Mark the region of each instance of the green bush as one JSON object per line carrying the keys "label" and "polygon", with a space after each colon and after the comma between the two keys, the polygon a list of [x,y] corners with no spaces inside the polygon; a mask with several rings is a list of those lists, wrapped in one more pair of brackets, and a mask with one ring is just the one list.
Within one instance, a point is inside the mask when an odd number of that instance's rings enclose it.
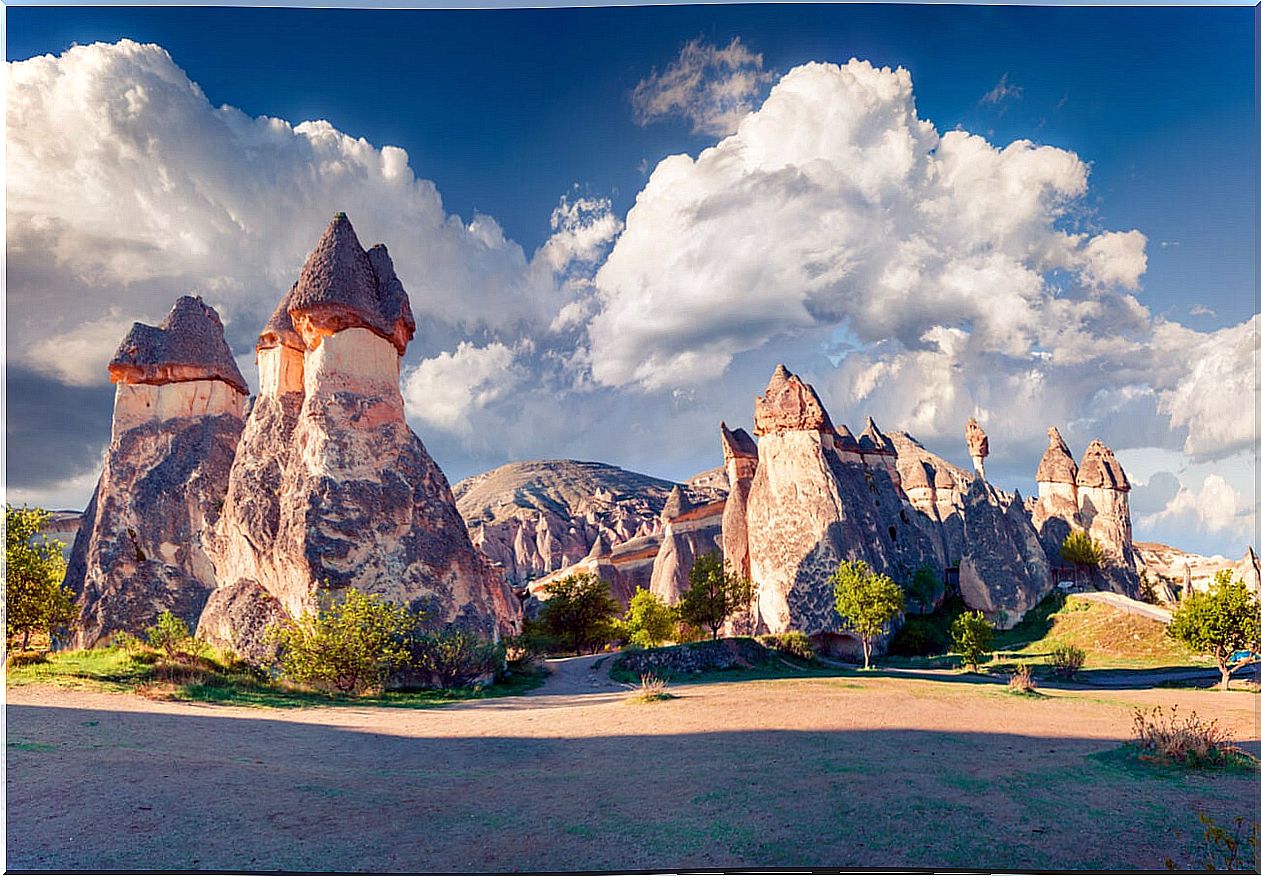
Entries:
{"label": "green bush", "polygon": [[911,599],[917,606],[919,615],[926,614],[931,611],[944,586],[931,566],[924,565],[918,568],[907,588],[907,592]]}
{"label": "green bush", "polygon": [[[160,651],[169,659],[174,659],[179,656],[193,656],[200,652],[199,643],[194,639],[185,621],[168,610],[164,610],[159,614],[155,624],[145,629],[145,638],[150,647]],[[124,638],[124,648],[128,641]]]}
{"label": "green bush", "polygon": [[505,639],[506,658],[511,661],[528,664],[558,649],[558,643],[539,621],[527,618],[523,622],[521,632],[514,636]]}
{"label": "green bush", "polygon": [[692,627],[709,631],[712,640],[717,640],[720,630],[729,619],[742,612],[747,611],[752,601],[753,589],[749,580],[727,570],[719,553],[712,552],[696,558],[688,574],[689,588],[681,596],[678,608],[679,617]]}
{"label": "green bush", "polygon": [[541,629],[557,645],[578,653],[597,650],[612,641],[616,637],[621,606],[611,595],[609,584],[593,573],[576,573],[549,585],[547,589],[547,598],[539,615],[538,622]]}
{"label": "green bush", "polygon": [[[1215,576],[1213,584],[1207,592],[1194,593],[1185,599],[1174,612],[1167,631],[1169,635],[1196,651],[1213,656],[1221,675],[1220,689],[1227,690],[1233,671],[1256,661],[1251,655],[1261,649],[1261,600],[1248,590],[1244,580],[1234,580],[1232,570],[1221,570]],[[1240,659],[1235,658],[1241,651],[1248,655]]]}
{"label": "green bush", "polygon": [[983,658],[989,654],[994,637],[994,628],[979,610],[962,614],[956,618],[951,627],[952,647],[961,657],[964,665],[975,670]]}
{"label": "green bush", "polygon": [[768,634],[757,637],[757,640],[767,647],[808,662],[814,661],[815,656],[814,647],[809,637],[801,631],[790,631],[779,634]]}
{"label": "green bush", "polygon": [[1072,678],[1081,670],[1085,663],[1086,653],[1081,647],[1065,644],[1059,644],[1050,653],[1050,663],[1055,673],[1066,678]]}
{"label": "green bush", "polygon": [[61,542],[45,538],[42,531],[50,516],[46,510],[39,508],[15,508],[6,504],[5,515],[6,540],[5,592],[6,620],[6,639],[10,644],[20,637],[22,651],[29,646],[31,633],[44,633],[51,639],[57,631],[69,628],[74,623],[77,613],[72,594],[62,583],[66,571]]}
{"label": "green bush", "polygon": [[678,612],[659,597],[647,590],[639,587],[631,599],[624,619],[623,630],[625,640],[631,644],[643,647],[655,647],[677,638]]}
{"label": "green bush", "polygon": [[437,687],[441,689],[451,689],[469,686],[480,679],[498,674],[505,666],[505,647],[463,630],[452,628],[435,633],[416,637],[409,645],[410,666],[432,676]]}
{"label": "green bush", "polygon": [[290,680],[349,694],[381,688],[391,672],[409,663],[408,641],[415,631],[416,616],[402,607],[352,588],[346,591],[344,600],[314,614],[307,613],[296,621],[274,626],[270,629],[271,639],[278,644],[281,673]]}

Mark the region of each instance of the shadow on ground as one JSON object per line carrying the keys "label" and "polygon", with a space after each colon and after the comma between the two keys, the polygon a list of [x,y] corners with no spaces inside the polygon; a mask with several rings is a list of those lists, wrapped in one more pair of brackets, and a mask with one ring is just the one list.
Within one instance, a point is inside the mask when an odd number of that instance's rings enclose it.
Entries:
{"label": "shadow on ground", "polygon": [[[419,725],[435,736],[395,736],[385,715],[378,733],[272,718],[130,712],[14,705],[8,707],[8,866],[15,869],[241,869],[419,871],[616,870],[740,867],[862,867],[1003,869],[1156,869],[1169,857],[1185,866],[1194,862],[1200,834],[1198,810],[1224,822],[1252,807],[1256,777],[1231,773],[1196,775],[1145,769],[1134,760],[1111,755],[1121,740],[1037,737],[998,733],[915,730],[809,732],[777,730],[546,738],[454,735],[473,717],[449,709],[426,714]],[[549,712],[519,720],[559,721],[561,713]],[[685,700],[645,708],[679,708]],[[616,728],[618,712],[603,723]]]}

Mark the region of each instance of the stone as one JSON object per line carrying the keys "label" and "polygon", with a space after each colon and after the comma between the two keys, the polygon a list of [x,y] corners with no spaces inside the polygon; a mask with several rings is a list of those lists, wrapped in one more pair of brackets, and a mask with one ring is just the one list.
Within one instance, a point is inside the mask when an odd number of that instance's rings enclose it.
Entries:
{"label": "stone", "polygon": [[1063,565],[1059,548],[1072,529],[1084,528],[1078,515],[1078,502],[1077,483],[1078,467],[1068,446],[1055,426],[1048,427],[1048,446],[1038,466],[1035,477],[1039,493],[1037,500],[1031,505],[1031,517],[1049,560],[1056,565]]}
{"label": "stone", "polygon": [[689,573],[697,557],[714,552],[721,553],[723,541],[722,530],[725,501],[721,500],[708,504],[698,505],[691,502],[677,485],[670,496],[662,513],[662,536],[661,545],[654,559],[649,590],[670,604],[678,603],[679,597],[689,588]]}
{"label": "stone", "polygon": [[1128,498],[1130,486],[1127,476],[1111,449],[1096,439],[1089,444],[1079,467],[1077,478],[1077,520],[1102,550],[1104,557],[1097,574],[1105,588],[1133,597],[1138,595],[1138,580],[1133,550],[1132,529]]}
{"label": "stone", "polygon": [[751,576],[748,546],[747,519],[747,507],[749,491],[757,468],[758,452],[753,438],[743,429],[729,430],[725,423],[720,423],[720,437],[729,488],[729,492],[724,506],[721,527],[722,551],[727,572],[747,579]]}
{"label": "stone", "polygon": [[[518,626],[521,606],[504,580],[472,545],[444,474],[406,423],[399,383],[399,359],[414,331],[410,307],[383,245],[364,252],[345,214],[338,214],[324,233],[287,297],[287,314],[303,344],[299,391],[296,360],[281,360],[249,417],[244,444],[232,467],[223,515],[211,542],[220,587],[233,590],[214,599],[230,609],[239,593],[263,591],[276,600],[283,617],[294,618],[328,605],[350,586],[426,612],[433,625],[455,625],[492,639],[512,633]],[[275,314],[259,339],[259,357],[292,350],[293,337]],[[232,628],[244,653],[258,650],[250,630]],[[207,617],[206,635],[218,634]]]}
{"label": "stone", "polygon": [[982,479],[985,477],[984,460],[989,454],[988,437],[974,417],[969,417],[965,427],[965,436],[970,457],[977,473]]}
{"label": "stone", "polygon": [[227,346],[218,314],[196,297],[181,297],[160,326],[133,325],[110,363],[110,377],[116,384],[113,428],[102,473],[76,534],[65,581],[76,597],[80,616],[70,645],[87,648],[119,631],[138,633],[154,622],[161,611],[169,609],[193,628],[216,581],[214,568],[205,551],[205,537],[220,515],[229,473],[241,431],[245,398],[244,383]]}
{"label": "stone", "polygon": [[[858,466],[842,461],[835,448],[835,432],[813,389],[780,367],[774,374],[764,396],[755,403],[758,460],[747,498],[746,527],[751,576],[756,590],[752,618],[756,631],[777,633],[797,629],[809,634],[835,634],[838,625],[830,577],[842,560],[859,559],[905,583],[922,564],[942,571],[924,520],[908,502],[884,466]],[[873,422],[868,438],[873,448],[895,464],[888,439],[879,440]]]}
{"label": "stone", "polygon": [[963,509],[962,555],[959,562],[959,584],[961,595],[969,608],[983,611],[988,618],[1002,628],[1012,627],[1053,588],[1053,583],[1049,563],[1019,494],[1005,494],[979,477],[973,480],[964,498]]}
{"label": "stone", "polygon": [[274,661],[278,648],[268,635],[268,628],[289,618],[278,599],[253,579],[240,579],[233,584],[212,590],[198,619],[197,634],[200,639],[221,648],[226,649],[243,659],[256,665],[267,665]]}

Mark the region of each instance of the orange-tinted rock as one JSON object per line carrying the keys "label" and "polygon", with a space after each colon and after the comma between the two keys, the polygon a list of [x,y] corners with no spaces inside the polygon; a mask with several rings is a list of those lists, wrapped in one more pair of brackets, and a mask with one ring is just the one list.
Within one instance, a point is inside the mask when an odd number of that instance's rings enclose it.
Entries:
{"label": "orange-tinted rock", "polygon": [[720,423],[720,435],[729,487],[721,524],[722,549],[726,568],[731,573],[747,579],[750,575],[747,524],[747,506],[749,490],[756,472],[758,461],[757,447],[752,437],[744,429],[729,430],[725,423]]}
{"label": "orange-tinted rock", "polygon": [[754,434],[760,436],[791,431],[813,431],[829,434],[829,442],[834,430],[827,413],[813,388],[788,371],[781,363],[776,369],[763,395],[755,400]]}
{"label": "orange-tinted rock", "polygon": [[200,297],[182,296],[158,327],[135,323],[120,344],[109,364],[110,380],[114,383],[158,385],[199,380],[217,380],[225,382],[242,394],[248,394],[248,388],[225,340],[223,326],[216,311],[204,303]]}

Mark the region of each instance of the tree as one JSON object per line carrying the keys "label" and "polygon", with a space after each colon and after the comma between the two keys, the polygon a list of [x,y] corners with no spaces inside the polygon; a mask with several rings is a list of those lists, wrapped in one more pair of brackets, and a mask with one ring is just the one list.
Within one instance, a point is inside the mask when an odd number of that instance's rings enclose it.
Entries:
{"label": "tree", "polygon": [[417,617],[403,607],[350,587],[342,601],[316,613],[305,613],[296,621],[271,627],[271,635],[280,647],[281,673],[297,682],[331,687],[342,693],[356,693],[381,687],[392,671],[408,662],[407,640],[415,628]]}
{"label": "tree", "polygon": [[1060,554],[1063,561],[1073,566],[1075,570],[1079,575],[1084,572],[1090,573],[1099,566],[1102,560],[1102,551],[1098,544],[1083,530],[1073,530],[1065,538],[1061,545]]}
{"label": "tree", "polygon": [[875,572],[862,560],[842,562],[831,578],[834,594],[836,610],[846,628],[858,636],[862,645],[865,669],[869,668],[873,640],[884,631],[885,627],[903,612],[905,603],[902,589],[888,576]]}
{"label": "tree", "polygon": [[681,619],[692,626],[709,630],[713,640],[717,640],[719,631],[729,618],[748,607],[752,600],[752,586],[749,580],[727,570],[719,553],[712,552],[696,558],[688,576],[689,588],[682,595],[677,609]]}
{"label": "tree", "polygon": [[193,644],[194,640],[185,621],[168,610],[164,610],[158,616],[156,623],[145,630],[145,637],[150,646],[164,652],[167,658],[174,659],[178,654],[191,652],[194,648]]}
{"label": "tree", "polygon": [[965,666],[974,670],[978,668],[981,658],[989,654],[994,636],[994,628],[980,611],[965,612],[954,619],[951,628],[953,648],[961,657]]}
{"label": "tree", "polygon": [[1233,671],[1258,660],[1255,651],[1261,648],[1261,622],[1258,618],[1261,604],[1256,595],[1250,593],[1242,580],[1234,580],[1231,569],[1217,572],[1210,590],[1193,594],[1183,601],[1174,612],[1167,633],[1195,651],[1213,656],[1221,675],[1221,689],[1227,690]]}
{"label": "tree", "polygon": [[576,573],[547,586],[548,596],[540,613],[539,620],[545,631],[557,641],[569,644],[579,654],[585,649],[594,649],[610,641],[615,631],[617,618],[621,613],[621,605],[612,597],[608,583],[592,573]]}
{"label": "tree", "polygon": [[678,615],[676,610],[659,597],[647,590],[639,588],[631,599],[625,618],[625,628],[631,643],[645,647],[653,647],[676,638]]}
{"label": "tree", "polygon": [[437,632],[415,636],[409,647],[411,664],[416,668],[430,673],[440,689],[449,689],[466,686],[488,676],[492,676],[503,668],[505,649],[503,645],[490,641],[470,632],[456,628],[448,628]]}
{"label": "tree", "polygon": [[921,615],[929,613],[942,588],[941,583],[933,569],[926,564],[917,569],[908,588],[908,594],[917,606]]}
{"label": "tree", "polygon": [[74,620],[76,613],[72,595],[62,584],[66,570],[63,553],[64,543],[44,537],[40,532],[50,516],[43,508],[15,508],[6,504],[5,514],[6,534],[6,561],[5,594],[7,615],[6,638],[11,641],[20,635],[22,649],[27,649],[31,632],[43,632],[51,636],[56,629],[69,626]]}

